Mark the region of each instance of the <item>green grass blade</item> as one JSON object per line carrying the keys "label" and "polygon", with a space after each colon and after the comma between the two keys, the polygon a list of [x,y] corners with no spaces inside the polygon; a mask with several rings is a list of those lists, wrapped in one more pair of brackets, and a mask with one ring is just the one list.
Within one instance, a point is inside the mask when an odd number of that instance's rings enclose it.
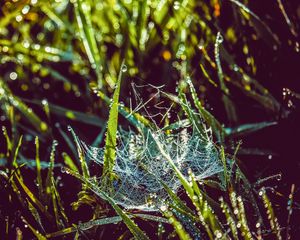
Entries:
{"label": "green grass blade", "polygon": [[187,213],[185,214],[190,216],[188,217],[192,218],[193,214],[194,214],[192,210],[188,207],[186,205],[172,190],[168,187],[168,185],[163,182],[161,182],[162,185],[166,191],[169,195],[170,199],[171,197],[172,203],[169,205],[174,205],[181,209],[183,211]]}
{"label": "green grass blade", "polygon": [[190,240],[192,239],[188,233],[186,231],[182,225],[176,218],[173,214],[168,208],[167,206],[162,206],[161,209],[162,214],[166,217],[173,226],[180,240]]}
{"label": "green grass blade", "polygon": [[0,100],[3,100],[18,109],[33,126],[39,131],[44,133],[48,131],[48,127],[46,123],[39,118],[28,106],[17,97],[13,95],[8,87],[2,79],[0,79],[0,91],[4,91],[2,92],[6,94],[1,94],[0,96]]}
{"label": "green grass blade", "polygon": [[203,123],[203,119],[199,115],[194,112],[190,106],[190,104],[187,99],[186,95],[180,91],[178,100],[181,107],[184,111],[186,114],[196,133],[202,138],[208,139],[208,137],[205,126]]}
{"label": "green grass blade", "polygon": [[230,208],[227,204],[222,197],[220,199],[222,211],[224,214],[226,218],[226,220],[230,228],[233,239],[238,240],[238,230],[235,217],[232,212]]}
{"label": "green grass blade", "polygon": [[62,222],[60,220],[60,216],[55,194],[56,188],[54,180],[54,178],[52,175],[51,180],[51,184],[50,182],[51,186],[50,185],[51,193],[51,198],[53,210],[54,214],[57,227],[60,229],[63,227]]}
{"label": "green grass blade", "polygon": [[161,130],[164,131],[177,130],[182,128],[186,128],[191,125],[189,119],[182,119],[184,120],[180,120],[170,124],[162,128]]}
{"label": "green grass blade", "polygon": [[223,142],[224,140],[225,131],[220,122],[208,111],[203,107],[198,97],[194,86],[190,78],[188,78],[187,82],[189,86],[194,103],[197,109],[201,114],[206,122],[212,129],[213,133],[217,136],[218,140]]}
{"label": "green grass blade", "polygon": [[[18,143],[14,152],[13,163],[12,162],[13,167],[17,168],[18,166],[17,162],[17,158],[19,151],[20,148],[22,143],[23,136],[21,135],[19,139]],[[19,169],[17,170],[18,172],[19,174]]]}
{"label": "green grass blade", "polygon": [[230,94],[229,90],[226,85],[224,80],[224,76],[220,58],[220,46],[223,41],[223,38],[220,32],[218,32],[216,37],[215,46],[214,52],[216,65],[220,84],[220,88],[223,92],[222,100],[224,104],[225,109],[227,114],[228,120],[229,118],[230,123],[234,123],[237,122],[237,116],[235,106],[234,104],[228,96]]}
{"label": "green grass blade", "polygon": [[62,19],[61,20],[60,16],[55,13],[51,8],[49,3],[43,2],[45,3],[40,4],[41,8],[41,9],[49,18],[50,19],[57,24],[57,25],[61,30],[65,30],[66,26],[66,25]]}
{"label": "green grass blade", "polygon": [[226,133],[227,136],[232,137],[244,136],[268,127],[273,126],[277,124],[278,123],[273,121],[271,122],[264,122],[248,124],[244,124],[234,128],[227,128],[225,129]]}
{"label": "green grass blade", "polygon": [[105,200],[113,207],[116,212],[121,218],[135,238],[135,239],[140,240],[149,240],[149,239],[145,233],[131,220],[130,216],[125,213],[115,202],[114,199],[109,196],[106,192],[102,191],[99,187],[92,183],[86,178],[85,178],[79,174],[69,169],[66,169],[66,172],[72,175],[82,181],[90,189],[97,195],[104,200]]}
{"label": "green grass blade", "polygon": [[[15,178],[20,185],[21,187],[29,198],[38,208],[48,219],[52,219],[52,217],[46,208],[30,190],[25,184],[21,178],[20,179],[18,175],[14,175]],[[13,183],[14,186],[17,186],[15,185],[17,184]]]}
{"label": "green grass blade", "polygon": [[[120,105],[119,106],[119,113],[129,121],[138,131],[143,132],[148,128],[155,128],[153,124],[147,118],[136,112],[130,112],[130,109],[124,106]],[[97,92],[97,96],[98,96],[103,100],[104,100],[107,105],[111,104],[110,98],[106,96],[101,90],[95,89]]]}
{"label": "green grass blade", "polygon": [[78,172],[79,171],[76,165],[72,159],[67,153],[63,152],[62,155],[62,156],[64,160],[64,162],[66,166],[74,171]]}
{"label": "green grass blade", "polygon": [[77,147],[77,151],[81,167],[81,169],[85,178],[89,178],[90,176],[90,174],[88,168],[87,163],[84,156],[83,149],[81,148],[80,141],[77,136],[73,130],[69,125],[68,128],[68,129],[72,134]]}
{"label": "green grass blade", "polygon": [[[99,117],[94,115],[88,114],[70,109],[60,106],[53,104],[48,102],[50,113],[75,121],[99,127],[103,127],[105,122],[104,121],[104,120]],[[25,99],[21,99],[25,102],[26,102],[37,105],[43,108],[42,102],[38,101]]]}
{"label": "green grass blade", "polygon": [[89,221],[88,222],[80,223],[76,226],[71,227],[63,229],[59,231],[47,234],[46,235],[47,238],[50,238],[62,236],[72,233],[76,232],[79,229],[83,231],[87,230],[96,226],[100,226],[110,224],[114,224],[122,221],[122,218],[119,216],[114,216],[116,217],[111,217],[98,219]]}
{"label": "green grass blade", "polygon": [[194,194],[194,192],[188,181],[176,166],[171,157],[164,149],[164,148],[163,144],[159,141],[159,139],[151,133],[151,135],[155,142],[158,148],[158,149],[162,155],[168,162],[173,169],[175,173],[180,181],[182,185],[186,191],[189,197],[192,197]]}
{"label": "green grass blade", "polygon": [[133,217],[137,217],[141,218],[145,220],[156,221],[154,222],[165,223],[169,223],[169,221],[165,218],[157,216],[147,214],[137,213],[136,214],[132,214]]}
{"label": "green grass blade", "polygon": [[102,84],[101,67],[101,62],[100,53],[98,49],[97,42],[96,43],[94,28],[92,27],[91,14],[91,7],[89,1],[83,0],[78,0],[74,3],[75,13],[82,41],[89,60],[92,68],[95,69],[98,79],[98,86],[102,88],[103,82]]}
{"label": "green grass blade", "polygon": [[27,225],[34,235],[38,240],[46,240],[48,239],[44,236],[30,224],[29,223],[22,215],[21,217],[22,221],[26,224],[24,225]]}
{"label": "green grass blade", "polygon": [[[213,200],[211,199],[205,194],[200,189],[192,172],[190,175],[193,189],[195,193],[195,194],[191,199],[193,203],[196,207],[197,208],[199,217],[200,217],[201,223],[205,229],[210,239],[215,239],[220,237],[217,236],[224,236],[224,235],[221,222],[218,220],[217,215],[214,211],[218,208]],[[214,210],[213,210],[211,206],[215,206]]]}
{"label": "green grass blade", "polygon": [[52,183],[51,183],[52,181],[54,165],[55,158],[55,154],[57,143],[57,142],[55,139],[52,144],[52,146],[50,156],[50,160],[48,172],[45,185],[46,190],[46,194],[49,196],[53,195],[51,187]]}
{"label": "green grass blade", "polygon": [[43,195],[43,187],[42,182],[41,169],[41,165],[39,153],[39,139],[37,136],[35,139],[36,152],[36,156],[35,161],[36,159],[36,163],[37,179],[36,177],[39,193],[40,199]]}
{"label": "green grass blade", "polygon": [[2,132],[5,138],[7,146],[6,149],[7,147],[6,157],[8,158],[10,156],[12,149],[12,143],[8,134],[7,130],[5,126],[2,126]]}
{"label": "green grass blade", "polygon": [[59,193],[57,190],[56,182],[55,181],[53,176],[52,178],[52,190],[53,194],[52,195],[52,199],[54,211],[58,211],[54,213],[56,214],[55,215],[57,220],[57,225],[60,227],[64,227],[64,225],[63,223],[67,224],[68,222],[68,218],[65,212],[65,210],[62,203]]}
{"label": "green grass blade", "polygon": [[276,48],[280,43],[280,42],[277,36],[274,34],[266,23],[260,19],[258,15],[257,15],[249,9],[249,8],[239,1],[235,0],[230,0],[230,2],[231,2],[237,6],[246,13],[250,15],[253,18],[251,19],[254,26],[259,35],[263,38],[266,43],[271,45],[272,49],[275,45]]}
{"label": "green grass blade", "polygon": [[102,180],[103,178],[105,184],[109,184],[107,187],[110,187],[110,182],[113,180],[113,175],[110,173],[112,173],[116,158],[116,150],[117,136],[118,116],[119,110],[118,112],[119,99],[120,91],[122,76],[122,70],[125,65],[123,60],[118,78],[118,81],[117,81],[115,90],[113,95],[111,108],[109,113],[109,117],[107,127],[106,137],[105,141],[104,156],[103,171]]}
{"label": "green grass blade", "polygon": [[41,219],[39,212],[37,210],[30,201],[27,200],[28,208],[35,220],[38,224],[40,228],[44,231],[44,229]]}
{"label": "green grass blade", "polygon": [[282,239],[281,235],[281,231],[280,226],[278,222],[278,220],[275,215],[274,212],[272,204],[269,198],[266,193],[266,190],[263,188],[262,188],[259,193],[259,195],[262,199],[264,203],[265,208],[267,212],[268,217],[270,224],[272,230],[277,239]]}
{"label": "green grass blade", "polygon": [[68,133],[66,133],[62,130],[60,125],[58,126],[56,126],[59,132],[60,133],[67,144],[72,152],[74,156],[77,156],[77,149],[75,144],[74,146],[74,143],[67,134]]}

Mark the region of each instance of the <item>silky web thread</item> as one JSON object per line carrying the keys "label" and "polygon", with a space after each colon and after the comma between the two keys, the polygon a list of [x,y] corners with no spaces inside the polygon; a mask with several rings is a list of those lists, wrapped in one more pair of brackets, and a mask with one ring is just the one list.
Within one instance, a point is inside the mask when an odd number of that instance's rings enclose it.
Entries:
{"label": "silky web thread", "polygon": [[[181,184],[169,162],[164,158],[159,149],[156,141],[158,141],[166,153],[170,156],[176,167],[188,179],[190,169],[193,173],[198,181],[211,176],[223,170],[218,151],[212,140],[211,132],[207,130],[205,136],[200,136],[199,133],[190,133],[188,128],[184,127],[179,131],[169,134],[157,127],[156,130],[150,128],[145,132],[137,132],[130,130],[119,129],[117,136],[116,161],[113,170],[117,177],[113,184],[114,190],[109,193],[116,203],[127,209],[137,209],[145,211],[158,211],[159,207],[164,201],[168,200],[168,194],[162,183],[166,184],[174,193],[178,193],[180,189]],[[90,146],[83,142],[76,135],[75,139],[82,149],[86,158],[103,166],[103,161],[104,149]],[[137,108],[132,109],[135,113],[137,109],[146,109],[147,101],[142,100],[137,91],[134,91],[136,101]],[[158,87],[154,96],[162,96],[162,87]],[[145,111],[148,118],[154,121],[153,115]],[[159,110],[163,110],[158,102]],[[166,106],[165,111],[171,111]],[[165,113],[160,116],[165,117]]]}

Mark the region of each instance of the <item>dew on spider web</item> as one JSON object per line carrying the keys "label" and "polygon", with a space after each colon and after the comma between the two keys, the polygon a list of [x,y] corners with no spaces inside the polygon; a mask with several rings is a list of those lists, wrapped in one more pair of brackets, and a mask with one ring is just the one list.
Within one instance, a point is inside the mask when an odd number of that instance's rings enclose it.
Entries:
{"label": "dew on spider web", "polygon": [[[171,157],[176,167],[188,178],[188,169],[192,170],[197,180],[203,179],[221,171],[222,169],[215,146],[209,141],[205,141],[201,138],[195,135],[189,135],[186,130],[179,134],[167,135],[159,130],[144,135],[130,131],[121,130],[118,138],[117,155],[114,171],[118,177],[113,184],[115,192],[111,196],[118,204],[128,209],[138,209],[146,211],[158,211],[161,201],[168,199],[168,195],[161,182],[163,182],[175,193],[177,193],[181,185],[179,180],[176,176],[173,169],[168,162],[161,154],[156,144],[156,140],[162,144],[165,150]],[[100,148],[91,147],[82,142],[79,143],[88,158],[100,164],[103,164],[104,149]],[[150,136],[155,136],[155,140]]]}
{"label": "dew on spider web", "polygon": [[163,92],[164,85],[159,86],[155,86],[150,84],[139,85],[135,83],[131,83],[130,98],[128,104],[130,108],[130,112],[129,116],[135,113],[141,114],[151,121],[157,127],[159,126],[168,118],[176,119],[177,113],[173,108],[174,104],[170,103],[169,99],[164,91]]}
{"label": "dew on spider web", "polygon": [[[114,199],[116,203],[127,209],[137,209],[145,211],[159,211],[160,208],[168,198],[168,194],[163,185],[162,182],[174,193],[178,193],[181,184],[172,167],[162,154],[157,144],[157,142],[161,145],[177,167],[188,180],[189,175],[188,168],[192,171],[197,181],[211,176],[222,171],[222,165],[220,161],[218,152],[212,141],[210,134],[203,136],[191,133],[184,127],[175,132],[167,134],[157,126],[157,118],[160,123],[170,114],[172,106],[168,106],[162,102],[164,92],[162,90],[163,86],[156,87],[148,84],[140,86],[133,84],[133,97],[130,102],[131,114],[140,112],[154,123],[155,128],[142,133],[137,133],[133,131],[120,129],[117,138],[116,161],[113,170],[117,177],[113,183],[114,191],[106,192]],[[81,141],[75,134],[71,128],[68,128],[72,133],[77,144],[83,151],[87,160],[91,160],[103,166],[104,149],[90,146]],[[147,100],[143,95],[139,93],[139,88],[148,88],[149,96]],[[149,105],[151,109],[146,109]]]}

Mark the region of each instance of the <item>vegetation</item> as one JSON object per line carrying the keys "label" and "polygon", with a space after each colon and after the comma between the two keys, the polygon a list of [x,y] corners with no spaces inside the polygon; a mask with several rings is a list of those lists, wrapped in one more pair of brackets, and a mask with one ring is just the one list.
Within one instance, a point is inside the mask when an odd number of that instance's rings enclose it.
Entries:
{"label": "vegetation", "polygon": [[150,0],[120,0],[116,1],[68,0],[6,0],[1,2],[0,35],[0,93],[2,130],[0,160],[0,235],[5,239],[229,239],[292,239],[300,230],[295,220],[299,210],[297,176],[291,173],[299,168],[296,158],[298,144],[290,137],[299,133],[298,87],[294,76],[299,76],[299,31],[300,5],[295,1],[284,2],[280,0],[271,2],[224,0],[196,1]]}

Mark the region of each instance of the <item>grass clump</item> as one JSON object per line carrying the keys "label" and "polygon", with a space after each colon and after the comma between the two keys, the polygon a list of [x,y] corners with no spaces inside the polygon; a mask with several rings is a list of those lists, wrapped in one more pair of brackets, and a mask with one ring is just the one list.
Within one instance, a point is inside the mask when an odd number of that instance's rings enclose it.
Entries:
{"label": "grass clump", "polygon": [[[294,179],[278,184],[277,176],[288,176],[281,159],[296,151],[284,146],[294,144],[289,138],[278,139],[279,145],[272,145],[270,139],[280,135],[276,129],[297,131],[297,127],[283,126],[282,122],[294,123],[297,118],[297,102],[299,98],[294,82],[282,83],[279,70],[286,53],[296,63],[299,50],[296,4],[278,1],[266,9],[261,4],[248,1],[172,1],[157,0],[149,1],[105,1],[78,0],[32,1],[3,1],[1,5],[0,32],[1,71],[0,84],[0,118],[3,136],[0,140],[0,223],[0,235],[7,239],[69,239],[89,239],[97,237],[107,239],[271,239],[292,238],[299,230],[295,223],[293,213],[298,211],[297,186]],[[286,67],[284,80],[297,71],[297,67]],[[299,167],[291,163],[291,169]]]}

